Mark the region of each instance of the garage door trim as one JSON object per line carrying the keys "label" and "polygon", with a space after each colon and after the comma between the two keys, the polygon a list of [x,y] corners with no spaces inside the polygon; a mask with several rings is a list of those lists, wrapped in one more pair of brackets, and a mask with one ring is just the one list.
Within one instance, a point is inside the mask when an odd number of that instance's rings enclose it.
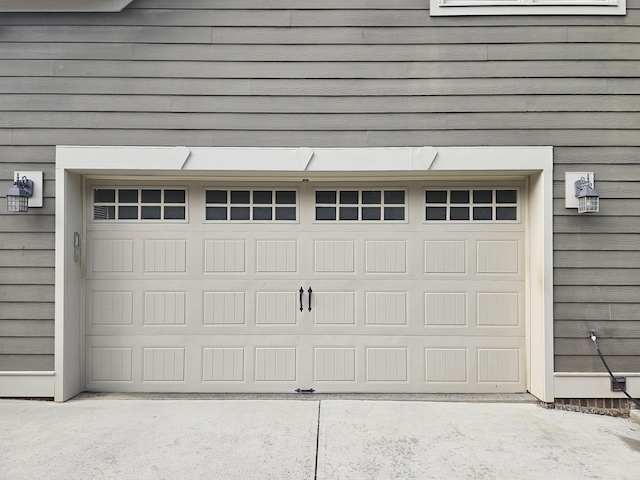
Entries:
{"label": "garage door trim", "polygon": [[84,390],[83,369],[83,336],[82,317],[83,273],[81,262],[74,262],[73,241],[74,231],[84,234],[82,204],[85,176],[103,176],[120,177],[132,175],[169,178],[196,178],[204,173],[230,180],[233,176],[254,177],[276,176],[290,178],[340,178],[369,179],[382,176],[395,179],[487,179],[511,175],[528,177],[529,193],[528,258],[544,259],[530,265],[527,293],[526,324],[528,390],[543,401],[553,401],[552,276],[552,162],[553,152],[551,147],[378,148],[372,149],[312,149],[309,163],[300,162],[299,149],[217,148],[191,148],[185,163],[183,147],[89,147],[59,146],[57,150],[56,171],[56,333],[55,399],[61,402]]}

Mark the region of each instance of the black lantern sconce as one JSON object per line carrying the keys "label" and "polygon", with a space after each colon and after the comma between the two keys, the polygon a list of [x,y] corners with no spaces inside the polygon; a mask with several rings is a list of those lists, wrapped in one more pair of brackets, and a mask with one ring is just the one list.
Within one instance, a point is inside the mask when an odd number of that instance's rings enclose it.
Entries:
{"label": "black lantern sconce", "polygon": [[7,192],[6,201],[7,211],[21,213],[27,212],[29,207],[42,207],[42,172],[24,172],[21,176],[19,172],[15,172],[16,178],[12,188]]}

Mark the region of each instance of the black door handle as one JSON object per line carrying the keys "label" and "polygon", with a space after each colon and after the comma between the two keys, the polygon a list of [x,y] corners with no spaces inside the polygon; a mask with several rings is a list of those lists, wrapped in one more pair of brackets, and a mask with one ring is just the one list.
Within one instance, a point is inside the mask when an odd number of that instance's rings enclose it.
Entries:
{"label": "black door handle", "polygon": [[308,310],[311,311],[312,309],[311,305],[312,299],[312,294],[313,292],[311,287],[310,286],[308,290],[309,296],[309,303]]}
{"label": "black door handle", "polygon": [[302,286],[301,285],[299,292],[300,312],[301,311],[303,311],[303,298],[304,290]]}

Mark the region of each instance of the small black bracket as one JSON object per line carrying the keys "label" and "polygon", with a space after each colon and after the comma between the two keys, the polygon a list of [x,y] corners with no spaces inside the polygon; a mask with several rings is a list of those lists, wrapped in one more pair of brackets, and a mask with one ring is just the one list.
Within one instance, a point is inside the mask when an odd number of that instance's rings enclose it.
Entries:
{"label": "small black bracket", "polygon": [[301,389],[299,388],[295,390],[295,392],[305,394],[310,394],[315,392],[315,390],[313,389]]}

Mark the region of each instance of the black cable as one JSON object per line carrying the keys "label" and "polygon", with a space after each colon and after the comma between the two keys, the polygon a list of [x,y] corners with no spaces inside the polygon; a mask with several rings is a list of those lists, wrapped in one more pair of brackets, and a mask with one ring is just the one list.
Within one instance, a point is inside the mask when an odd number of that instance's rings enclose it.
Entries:
{"label": "black cable", "polygon": [[624,386],[620,384],[613,374],[600,350],[596,340],[595,330],[591,329],[590,332],[590,337],[594,344],[596,348],[598,354],[602,362],[609,374],[612,380],[617,386],[636,406],[640,407],[640,402],[639,402],[628,394]]}

